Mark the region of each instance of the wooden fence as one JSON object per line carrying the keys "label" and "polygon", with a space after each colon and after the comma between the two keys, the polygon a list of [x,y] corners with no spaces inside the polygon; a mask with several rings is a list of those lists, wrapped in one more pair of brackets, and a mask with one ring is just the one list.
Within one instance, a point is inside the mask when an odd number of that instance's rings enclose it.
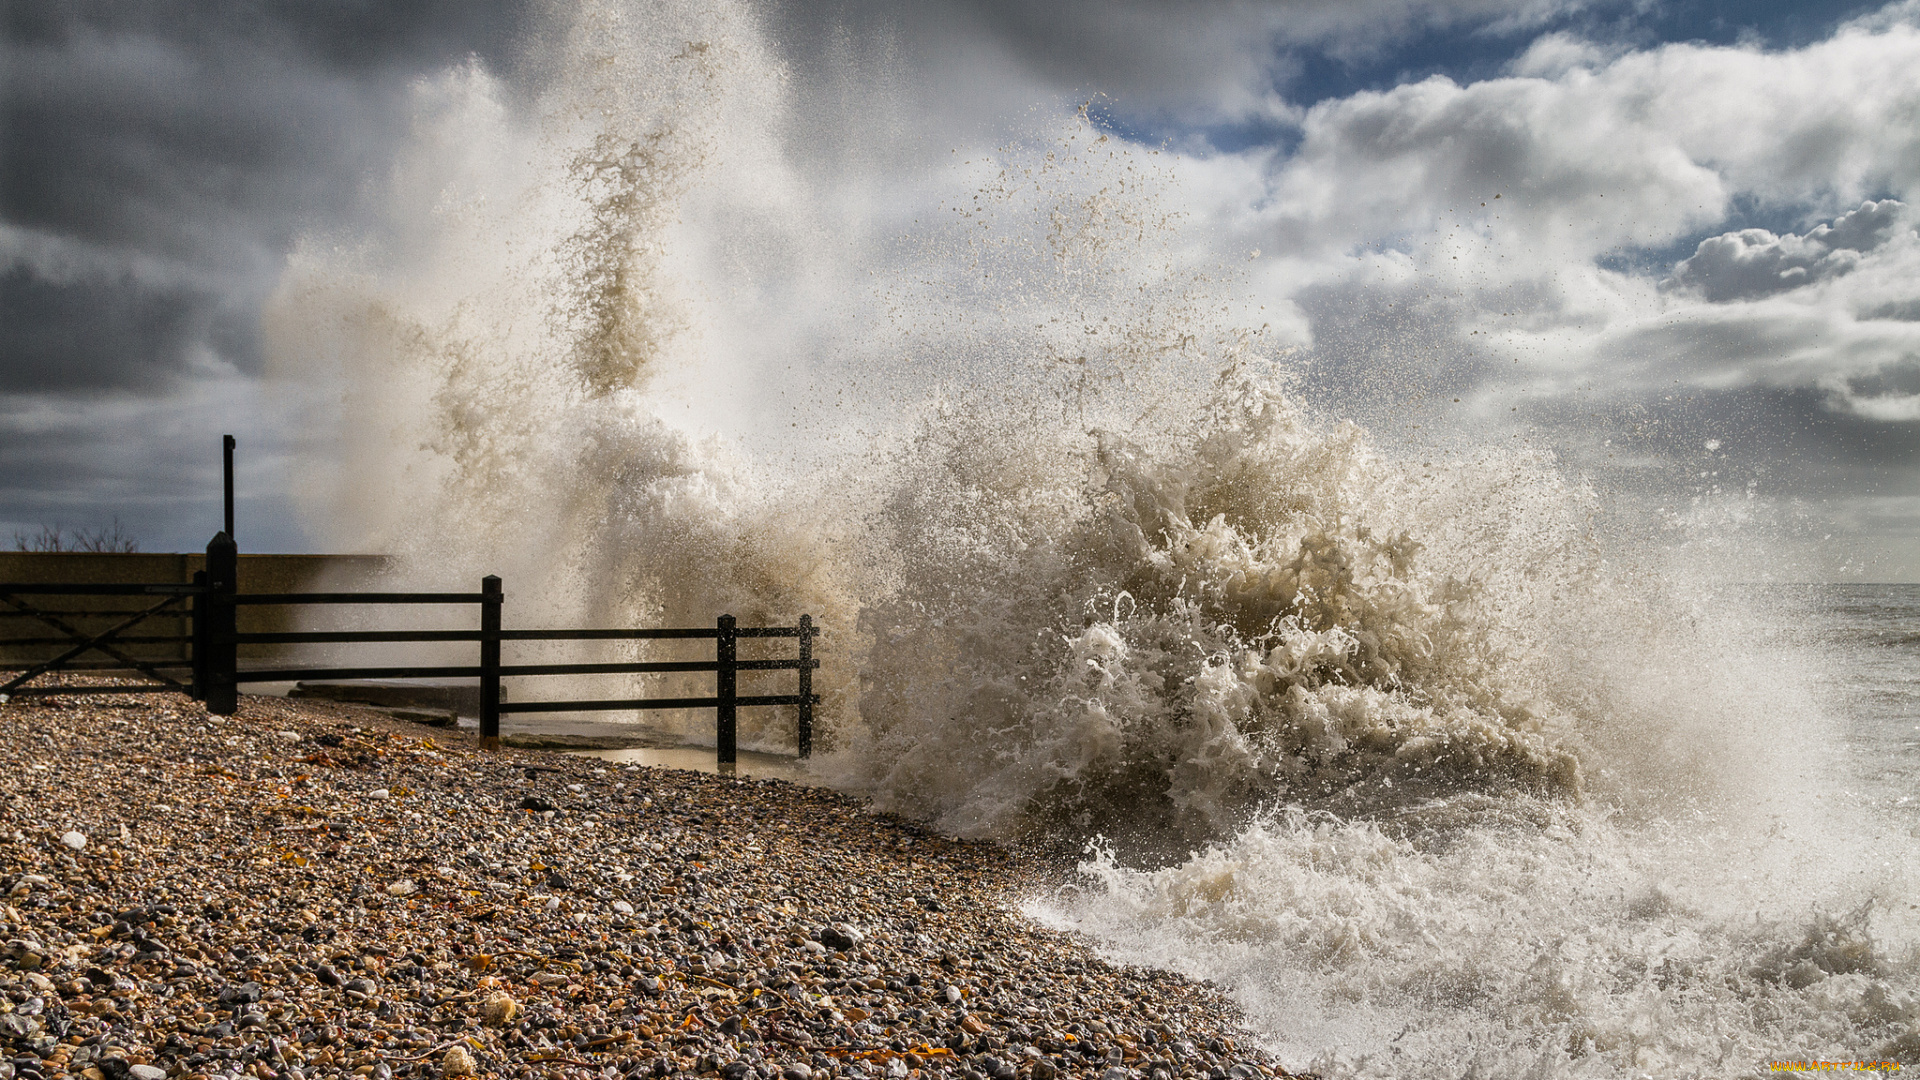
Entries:
{"label": "wooden fence", "polygon": [[[501,627],[505,596],[499,576],[483,577],[479,592],[313,592],[239,593],[237,547],[224,531],[208,545],[205,566],[190,584],[0,583],[0,602],[61,632],[64,650],[42,661],[0,665],[19,674],[0,686],[0,699],[74,692],[70,687],[26,685],[41,675],[62,670],[137,672],[155,681],[144,685],[86,688],[88,693],[185,692],[205,702],[208,712],[227,716],[236,711],[240,685],[309,680],[477,678],[480,688],[480,735],[483,747],[498,749],[500,716],[511,713],[576,712],[714,708],[718,762],[729,766],[737,761],[737,709],[758,706],[795,706],[798,717],[797,745],[800,758],[811,756],[813,711],[820,698],[812,689],[813,639],[820,633],[806,614],[793,626],[739,627],[732,615],[720,615],[713,627],[671,628],[510,630]],[[478,608],[478,629],[239,632],[239,609],[268,605],[472,605]],[[243,646],[472,642],[478,645],[478,663],[470,665],[304,666],[240,669],[237,658]],[[513,677],[714,672],[716,690],[712,697],[640,698],[504,702],[500,691],[502,678]],[[504,664],[501,647],[507,642],[704,639],[715,640],[713,660],[685,661]],[[172,636],[143,635],[139,641],[186,644],[191,659],[184,662],[157,662],[133,657],[120,647],[128,630],[189,600],[191,633]],[[46,596],[138,597],[148,599],[104,631],[83,632],[62,617],[63,608],[43,608],[27,598]],[[743,695],[737,692],[739,671],[796,671],[797,687],[793,694]],[[790,659],[738,659],[740,638],[797,638],[797,656]],[[107,656],[107,661],[81,661],[91,651]],[[185,684],[168,672],[190,672]]]}

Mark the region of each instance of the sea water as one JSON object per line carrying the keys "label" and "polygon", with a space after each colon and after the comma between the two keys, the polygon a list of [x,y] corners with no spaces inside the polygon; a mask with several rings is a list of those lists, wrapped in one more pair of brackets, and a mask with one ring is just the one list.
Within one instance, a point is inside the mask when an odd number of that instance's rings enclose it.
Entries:
{"label": "sea water", "polygon": [[[1231,271],[1192,260],[1166,160],[1072,118],[959,166],[938,221],[872,225],[813,147],[861,144],[813,138],[812,100],[782,66],[754,7],[717,0],[631,5],[586,1],[563,9],[514,78],[469,62],[417,86],[415,132],[351,232],[303,239],[269,311],[266,338],[285,387],[317,404],[304,433],[311,523],[341,549],[388,551],[421,588],[503,575],[519,625],[707,625],[723,610],[752,625],[811,613],[822,626],[817,777],[955,834],[1084,849],[1080,880],[1025,902],[1034,918],[1084,933],[1108,954],[1217,980],[1287,1065],[1337,1076],[1731,1076],[1804,1061],[1920,1061],[1920,838],[1915,838],[1915,592],[1904,587],[1753,587],[1729,565],[1778,577],[1765,534],[1700,514],[1650,541],[1608,527],[1619,509],[1535,440],[1463,428],[1449,445],[1411,450],[1314,410],[1290,358]],[[567,688],[521,679],[514,700],[697,692],[670,679]],[[793,716],[765,708],[741,715],[743,747],[790,749]],[[710,715],[649,718],[691,736]],[[608,658],[666,659],[623,644]]]}
{"label": "sea water", "polygon": [[1102,850],[1086,863],[1087,889],[1032,902],[1036,917],[1092,934],[1121,959],[1167,965],[1229,986],[1287,1061],[1339,1076],[1739,1076],[1774,1071],[1777,1062],[1914,1062],[1920,1055],[1916,1024],[1916,871],[1920,871],[1920,698],[1915,697],[1920,589],[1907,584],[1752,590],[1746,601],[1777,616],[1761,655],[1821,655],[1813,693],[1820,701],[1815,745],[1794,744],[1808,767],[1749,779],[1784,796],[1643,808],[1600,800],[1530,821],[1510,807],[1465,826],[1411,834],[1378,817],[1269,808],[1241,830],[1165,867],[1130,869],[1124,857]]}

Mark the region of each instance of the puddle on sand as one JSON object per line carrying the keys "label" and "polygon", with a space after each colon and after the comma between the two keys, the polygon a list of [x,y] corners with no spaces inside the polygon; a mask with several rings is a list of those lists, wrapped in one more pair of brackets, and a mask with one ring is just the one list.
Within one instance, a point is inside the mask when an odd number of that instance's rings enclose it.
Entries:
{"label": "puddle on sand", "polygon": [[730,767],[717,764],[713,747],[676,746],[672,747],[641,747],[618,749],[564,750],[568,754],[627,764],[639,764],[760,778],[778,778],[801,784],[815,785],[819,782],[813,777],[807,762],[789,755],[759,753],[742,750],[737,752],[737,762]]}
{"label": "puddle on sand", "polygon": [[[555,714],[536,724],[503,724],[503,733],[511,743],[516,736],[537,738],[545,742],[544,749],[625,764],[638,764],[759,778],[777,778],[812,786],[819,785],[806,762],[791,755],[739,750],[734,767],[724,768],[717,763],[714,747],[677,743],[674,734],[644,725],[599,721],[586,716]],[[285,696],[297,684],[290,682],[252,686],[249,692]],[[418,720],[427,714],[361,701],[401,719]],[[654,745],[602,746],[565,745],[572,741],[603,740]],[[467,732],[477,731],[478,721],[469,715],[458,716],[458,727]],[[343,685],[363,689],[376,683],[363,680]]]}

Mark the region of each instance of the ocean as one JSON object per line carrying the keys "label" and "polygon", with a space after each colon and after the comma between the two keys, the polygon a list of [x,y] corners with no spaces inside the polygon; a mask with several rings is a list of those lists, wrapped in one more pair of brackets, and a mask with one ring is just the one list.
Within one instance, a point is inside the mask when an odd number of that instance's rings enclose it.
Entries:
{"label": "ocean", "polygon": [[1885,814],[1895,831],[1920,838],[1920,584],[1891,585],[1828,585],[1809,589],[1804,602],[1817,613],[1818,634],[1824,646],[1842,659],[1825,685],[1848,719],[1844,742],[1861,799]]}

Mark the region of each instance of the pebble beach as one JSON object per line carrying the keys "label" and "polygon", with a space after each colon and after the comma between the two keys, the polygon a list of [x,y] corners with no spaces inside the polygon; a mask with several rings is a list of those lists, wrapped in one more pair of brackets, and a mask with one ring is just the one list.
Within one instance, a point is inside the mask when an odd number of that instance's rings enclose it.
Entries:
{"label": "pebble beach", "polygon": [[822,788],[524,750],[478,751],[471,733],[413,725],[370,706],[246,696],[236,717],[216,718],[182,696],[76,693],[0,704],[0,1080],[375,1077],[717,1077],[723,1080],[1056,1080],[1232,1080],[1291,1075],[1253,1046],[1219,990],[1169,973],[1104,963],[1086,943],[1023,918],[1020,901],[1071,876],[1071,859],[943,837]]}

